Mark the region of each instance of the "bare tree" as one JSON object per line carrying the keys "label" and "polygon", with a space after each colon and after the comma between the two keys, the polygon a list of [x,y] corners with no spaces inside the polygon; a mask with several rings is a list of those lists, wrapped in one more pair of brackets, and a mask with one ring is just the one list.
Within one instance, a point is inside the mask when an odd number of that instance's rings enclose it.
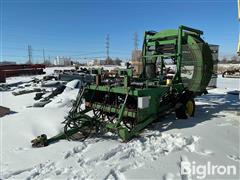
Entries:
{"label": "bare tree", "polygon": [[121,59],[117,57],[114,61],[115,65],[121,65],[122,60],[119,60]]}
{"label": "bare tree", "polygon": [[220,62],[220,63],[225,64],[227,63],[227,59],[228,58],[224,57],[223,58]]}
{"label": "bare tree", "polygon": [[239,62],[238,63],[238,58],[235,54],[231,59],[231,63],[234,64],[238,64]]}

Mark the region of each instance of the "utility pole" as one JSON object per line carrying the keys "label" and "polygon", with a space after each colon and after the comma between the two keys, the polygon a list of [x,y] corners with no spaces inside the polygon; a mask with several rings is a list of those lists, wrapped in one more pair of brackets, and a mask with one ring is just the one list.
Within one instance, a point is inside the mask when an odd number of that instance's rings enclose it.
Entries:
{"label": "utility pole", "polygon": [[43,47],[43,63],[46,64],[45,53],[45,49]]}
{"label": "utility pole", "polygon": [[28,58],[28,64],[32,64],[32,49],[31,45],[28,45],[28,56],[29,60]]}
{"label": "utility pole", "polygon": [[106,52],[107,60],[109,60],[109,55],[110,43],[110,39],[109,34],[107,34],[106,39]]}
{"label": "utility pole", "polygon": [[138,48],[138,35],[136,31],[134,34],[134,50],[137,50]]}

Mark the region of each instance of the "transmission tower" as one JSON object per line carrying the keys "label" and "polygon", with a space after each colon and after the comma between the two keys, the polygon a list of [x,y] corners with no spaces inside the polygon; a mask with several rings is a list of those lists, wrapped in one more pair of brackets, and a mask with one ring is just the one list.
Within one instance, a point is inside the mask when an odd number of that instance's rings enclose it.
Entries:
{"label": "transmission tower", "polygon": [[28,45],[28,64],[32,64],[32,49],[31,45]]}
{"label": "transmission tower", "polygon": [[138,35],[136,31],[134,34],[134,50],[137,50],[138,48]]}
{"label": "transmission tower", "polygon": [[45,53],[45,49],[43,47],[43,60],[44,64],[46,64]]}
{"label": "transmission tower", "polygon": [[110,38],[109,34],[107,34],[106,39],[106,53],[107,59],[109,59],[109,55],[110,43]]}

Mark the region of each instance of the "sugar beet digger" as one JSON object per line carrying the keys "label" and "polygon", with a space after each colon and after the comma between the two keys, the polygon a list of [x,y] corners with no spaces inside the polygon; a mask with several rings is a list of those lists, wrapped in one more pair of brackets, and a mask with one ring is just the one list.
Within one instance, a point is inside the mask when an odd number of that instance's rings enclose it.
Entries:
{"label": "sugar beet digger", "polygon": [[[95,82],[86,84],[80,91],[75,102],[64,122],[64,131],[58,135],[48,139],[46,135],[43,134],[32,141],[32,147],[41,147],[62,139],[77,139],[83,140],[91,135],[109,131],[116,133],[124,141],[128,141],[132,138],[137,135],[147,126],[155,120],[160,120],[160,115],[169,112],[175,111],[177,118],[187,118],[194,115],[195,107],[194,96],[204,93],[213,73],[213,61],[211,51],[209,46],[201,37],[202,31],[184,26],[180,26],[178,29],[168,30],[164,30],[159,32],[151,31],[145,31],[142,49],[142,60],[143,70],[140,76],[136,77],[132,68],[121,69],[114,73],[107,73],[99,69],[95,73]],[[168,65],[170,61],[172,65]]]}

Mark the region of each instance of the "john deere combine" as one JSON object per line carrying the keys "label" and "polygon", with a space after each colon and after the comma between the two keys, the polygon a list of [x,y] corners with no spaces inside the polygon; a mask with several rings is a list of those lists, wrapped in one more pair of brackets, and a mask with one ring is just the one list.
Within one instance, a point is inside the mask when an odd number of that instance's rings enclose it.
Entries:
{"label": "john deere combine", "polygon": [[83,140],[93,134],[109,131],[117,133],[123,141],[127,141],[140,133],[143,129],[154,121],[159,120],[161,115],[165,113],[175,111],[177,118],[187,118],[194,115],[195,106],[194,97],[205,92],[213,71],[213,60],[209,46],[201,37],[202,31],[180,25],[179,29],[173,30],[164,30],[159,32],[149,31],[145,31],[142,52],[142,57],[143,71],[139,77],[135,77],[133,69],[129,66],[125,69],[119,70],[116,72],[105,72],[99,69],[95,73],[95,82],[87,84],[80,90],[75,103],[64,123],[64,132],[47,140],[47,135],[41,135],[32,141],[33,147],[38,147],[45,146],[54,141],[61,139],[79,139]]}

